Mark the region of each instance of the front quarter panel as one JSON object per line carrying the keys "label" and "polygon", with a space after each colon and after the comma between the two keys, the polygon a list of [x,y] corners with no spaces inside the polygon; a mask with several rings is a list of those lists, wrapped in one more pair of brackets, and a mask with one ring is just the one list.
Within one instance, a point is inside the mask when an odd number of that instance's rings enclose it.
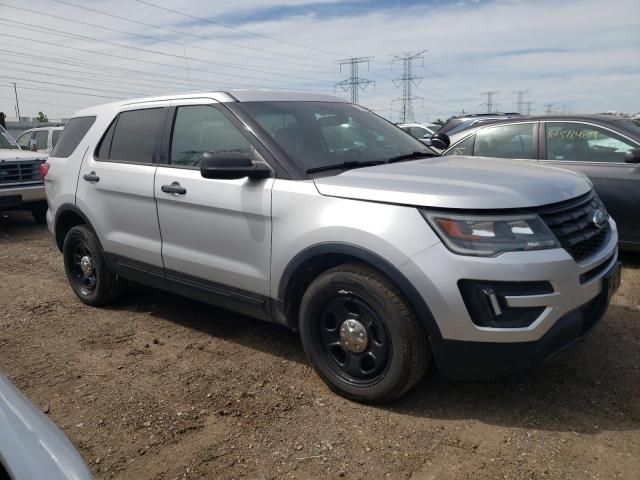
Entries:
{"label": "front quarter panel", "polygon": [[278,180],[274,181],[272,210],[273,232],[271,296],[277,298],[285,269],[296,255],[313,246],[330,243],[349,244],[376,254],[398,268],[414,255],[438,243],[438,239],[416,208],[364,201],[329,197],[320,195],[312,181]]}

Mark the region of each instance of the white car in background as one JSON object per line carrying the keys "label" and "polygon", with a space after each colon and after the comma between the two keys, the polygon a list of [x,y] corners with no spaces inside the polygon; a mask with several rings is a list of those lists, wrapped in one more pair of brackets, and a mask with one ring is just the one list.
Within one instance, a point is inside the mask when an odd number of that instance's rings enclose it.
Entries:
{"label": "white car in background", "polygon": [[38,127],[27,130],[19,135],[16,140],[16,141],[22,150],[31,150],[49,154],[56,144],[63,130],[64,126],[60,125],[61,126],[52,126]]}
{"label": "white car in background", "polygon": [[408,123],[403,124],[397,124],[400,128],[414,137],[420,140],[424,140],[429,138],[440,129],[440,125],[434,124]]}

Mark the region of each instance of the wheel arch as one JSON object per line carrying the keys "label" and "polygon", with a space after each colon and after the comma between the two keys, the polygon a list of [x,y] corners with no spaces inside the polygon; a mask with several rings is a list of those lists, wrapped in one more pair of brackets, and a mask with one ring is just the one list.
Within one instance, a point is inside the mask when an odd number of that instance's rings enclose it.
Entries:
{"label": "wheel arch", "polygon": [[82,212],[79,208],[72,204],[64,204],[57,208],[54,224],[54,235],[56,244],[61,253],[63,249],[64,240],[69,230],[75,226],[85,224],[95,231],[87,217]]}
{"label": "wheel arch", "polygon": [[311,246],[298,253],[289,263],[284,270],[278,286],[278,300],[288,325],[292,328],[297,329],[299,311],[302,297],[312,281],[324,272],[343,263],[358,262],[363,263],[381,272],[390,279],[408,301],[410,306],[424,327],[430,339],[437,341],[442,339],[441,333],[433,316],[426,302],[407,278],[401,273],[397,267],[376,253],[362,247],[347,243],[331,242]]}

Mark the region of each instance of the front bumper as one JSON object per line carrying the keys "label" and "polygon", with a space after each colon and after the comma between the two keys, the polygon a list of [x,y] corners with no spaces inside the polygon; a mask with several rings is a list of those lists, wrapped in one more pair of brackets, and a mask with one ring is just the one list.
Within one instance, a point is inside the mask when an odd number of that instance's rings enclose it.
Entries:
{"label": "front bumper", "polygon": [[15,210],[29,208],[30,204],[47,201],[44,187],[41,183],[40,185],[34,185],[18,186],[7,188],[0,188],[0,210]]}
{"label": "front bumper", "polygon": [[486,379],[524,372],[553,358],[577,342],[590,331],[603,316],[609,304],[609,297],[607,291],[602,291],[593,299],[581,307],[570,312],[559,318],[554,324],[540,339],[530,342],[505,343],[491,342],[474,342],[450,340],[443,340],[434,344],[434,354],[440,373],[448,378],[467,379]]}
{"label": "front bumper", "polygon": [[[608,295],[603,290],[603,278],[618,261],[617,245],[618,237],[615,222],[610,219],[610,234],[601,249],[586,259],[577,262],[563,249],[556,249],[506,253],[494,258],[455,255],[440,243],[417,254],[401,266],[402,272],[416,288],[428,307],[438,329],[438,336],[430,335],[435,360],[441,371],[455,377],[489,377],[526,368],[547,358],[581,337],[605,313],[608,303]],[[520,308],[537,307],[542,311],[529,325],[515,328],[505,328],[482,326],[474,323],[458,286],[460,280],[472,280],[488,282],[544,282],[551,285],[552,291],[536,295],[507,296],[501,300],[510,306]]]}

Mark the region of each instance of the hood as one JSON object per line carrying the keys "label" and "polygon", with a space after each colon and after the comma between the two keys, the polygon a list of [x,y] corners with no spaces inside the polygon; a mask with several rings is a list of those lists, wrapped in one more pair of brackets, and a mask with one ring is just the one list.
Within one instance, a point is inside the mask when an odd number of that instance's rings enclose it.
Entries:
{"label": "hood", "polygon": [[17,149],[0,149],[0,162],[5,161],[27,160],[46,159],[48,156],[48,154],[41,152],[26,151]]}
{"label": "hood", "polygon": [[591,182],[582,174],[562,169],[537,165],[531,162],[480,157],[444,156],[349,170],[339,175],[314,179],[320,195],[380,202],[438,208],[469,209],[495,209],[532,207],[564,201],[586,193],[592,188]]}

